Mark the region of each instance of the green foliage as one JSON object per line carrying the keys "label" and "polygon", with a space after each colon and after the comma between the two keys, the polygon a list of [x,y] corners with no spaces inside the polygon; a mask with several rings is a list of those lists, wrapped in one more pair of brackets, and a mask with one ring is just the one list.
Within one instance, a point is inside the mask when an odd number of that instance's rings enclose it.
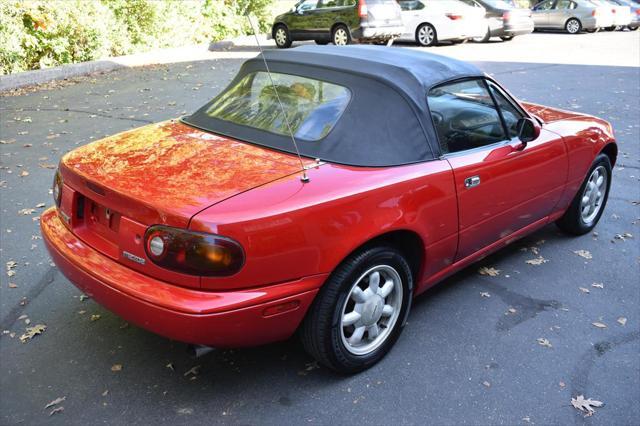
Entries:
{"label": "green foliage", "polygon": [[268,29],[272,18],[270,11],[273,0],[33,0],[0,0],[0,67],[2,74],[42,68],[68,63],[79,62],[143,51],[155,48],[174,47],[189,44],[206,42],[251,33],[250,28],[244,14],[251,13],[257,16],[261,32]]}

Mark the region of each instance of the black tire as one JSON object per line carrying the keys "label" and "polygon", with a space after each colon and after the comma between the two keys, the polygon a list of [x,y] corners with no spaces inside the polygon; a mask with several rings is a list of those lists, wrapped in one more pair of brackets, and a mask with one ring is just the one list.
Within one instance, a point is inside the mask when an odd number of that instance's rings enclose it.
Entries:
{"label": "black tire", "polygon": [[582,25],[580,21],[576,18],[571,18],[566,21],[565,25],[565,29],[567,33],[572,34],[579,34],[582,29]]}
{"label": "black tire", "polygon": [[288,48],[292,45],[292,40],[288,29],[284,24],[279,24],[273,27],[272,35],[278,48]]}
{"label": "black tire", "polygon": [[451,40],[452,44],[463,44],[467,43],[469,39],[465,39],[467,38],[463,39],[459,39]]}
{"label": "black tire", "polygon": [[637,26],[634,27],[630,26],[628,27],[630,31],[634,31],[638,30],[639,27]]}
{"label": "black tire", "polygon": [[513,40],[515,36],[511,35],[512,36],[501,36],[500,39],[505,42]]}
{"label": "black tire", "polygon": [[340,24],[335,27],[332,32],[331,36],[331,40],[335,46],[342,45],[347,45],[352,43],[351,35],[349,29],[344,25]]}
{"label": "black tire", "polygon": [[[413,290],[413,278],[409,265],[401,253],[393,247],[379,246],[362,250],[346,259],[331,275],[318,293],[301,326],[300,333],[305,350],[323,365],[337,372],[345,374],[353,374],[369,368],[382,359],[388,352],[400,336],[410,309]],[[402,293],[402,302],[398,316],[382,343],[366,354],[355,355],[348,349],[343,341],[342,315],[344,306],[349,300],[350,292],[360,277],[372,268],[382,265],[392,267],[401,279]]]}
{"label": "black tire", "polygon": [[[587,174],[584,181],[567,210],[561,218],[556,221],[556,225],[565,232],[574,235],[583,235],[589,232],[595,227],[603,213],[608,199],[611,184],[612,170],[611,163],[607,155],[602,153],[597,156]],[[581,213],[581,205],[586,186],[594,170],[601,166],[605,168],[607,177],[606,191],[598,214],[591,220],[587,224],[584,220]]]}
{"label": "black tire", "polygon": [[603,28],[607,31],[611,32],[616,30],[616,26],[611,26],[609,27]]}
{"label": "black tire", "polygon": [[[416,41],[420,46],[427,47],[437,44],[438,39],[437,36],[437,32],[434,26],[428,23],[423,23],[416,29],[415,38]],[[423,31],[427,38],[422,36]]]}
{"label": "black tire", "polygon": [[592,29],[585,29],[585,32],[590,33],[595,33],[599,31],[599,28],[594,28]]}
{"label": "black tire", "polygon": [[315,42],[318,45],[325,45],[329,44],[329,40],[316,39]]}
{"label": "black tire", "polygon": [[485,43],[489,41],[491,37],[490,30],[489,26],[488,28],[487,26],[487,30],[484,36],[480,37],[473,38],[473,41],[476,42],[481,43]]}

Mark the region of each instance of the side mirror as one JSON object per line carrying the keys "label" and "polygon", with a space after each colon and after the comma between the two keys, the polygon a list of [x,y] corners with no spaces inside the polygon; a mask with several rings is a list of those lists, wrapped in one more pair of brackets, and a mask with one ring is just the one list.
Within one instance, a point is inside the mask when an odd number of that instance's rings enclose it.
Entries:
{"label": "side mirror", "polygon": [[539,124],[530,118],[520,118],[517,123],[518,139],[525,145],[530,142],[538,138],[540,134],[541,128]]}

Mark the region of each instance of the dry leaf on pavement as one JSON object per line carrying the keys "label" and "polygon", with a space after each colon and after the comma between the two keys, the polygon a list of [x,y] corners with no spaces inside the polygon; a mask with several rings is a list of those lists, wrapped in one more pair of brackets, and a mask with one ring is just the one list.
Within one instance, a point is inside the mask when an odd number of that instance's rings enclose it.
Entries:
{"label": "dry leaf on pavement", "polygon": [[539,345],[550,348],[552,347],[552,345],[548,339],[544,338],[538,338],[537,341]]}
{"label": "dry leaf on pavement", "polygon": [[61,407],[57,407],[50,412],[49,415],[50,416],[51,416],[57,413],[64,411],[64,407],[60,406]]}
{"label": "dry leaf on pavement", "polygon": [[540,265],[548,262],[548,260],[541,256],[536,257],[538,258],[527,260],[524,262],[531,265]]}
{"label": "dry leaf on pavement", "polygon": [[625,326],[627,321],[627,318],[623,317],[619,317],[617,320],[617,321],[620,325]]}
{"label": "dry leaf on pavement", "polygon": [[573,407],[583,412],[587,412],[586,416],[591,416],[595,411],[593,407],[600,407],[604,405],[601,401],[593,400],[590,398],[585,400],[583,395],[579,395],[575,398],[571,398],[571,403]]}
{"label": "dry leaf on pavement", "polygon": [[591,253],[589,251],[585,250],[575,250],[574,253],[586,259],[591,259],[593,258]]}
{"label": "dry leaf on pavement", "polygon": [[21,342],[24,343],[31,339],[35,336],[41,334],[46,330],[47,326],[43,324],[38,324],[34,326],[26,328],[26,332],[22,335],[20,337]]}
{"label": "dry leaf on pavement", "polygon": [[588,293],[586,294],[590,293],[590,290],[588,288],[580,287],[579,286],[580,291],[584,293]]}
{"label": "dry leaf on pavement", "polygon": [[120,364],[115,364],[111,367],[111,371],[116,372],[118,372],[122,370],[123,366]]}
{"label": "dry leaf on pavement", "polygon": [[593,322],[592,325],[598,328],[607,328],[606,324],[599,322]]}
{"label": "dry leaf on pavement", "polygon": [[48,403],[44,408],[45,409],[49,408],[62,402],[66,400],[66,396],[62,396],[64,397],[60,397]]}
{"label": "dry leaf on pavement", "polygon": [[479,274],[482,275],[494,277],[499,275],[501,271],[492,267],[481,267],[478,271]]}
{"label": "dry leaf on pavement", "polygon": [[602,289],[604,288],[604,284],[602,283],[596,283],[594,282],[591,286],[595,288],[599,288]]}
{"label": "dry leaf on pavement", "polygon": [[490,294],[491,293],[485,292],[480,292],[480,296],[483,297],[487,298],[491,297]]}

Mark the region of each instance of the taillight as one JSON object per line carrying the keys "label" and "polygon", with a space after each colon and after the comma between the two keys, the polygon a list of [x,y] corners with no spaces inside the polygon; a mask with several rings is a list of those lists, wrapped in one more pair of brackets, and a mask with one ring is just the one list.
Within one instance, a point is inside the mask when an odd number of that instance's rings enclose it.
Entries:
{"label": "taillight", "polygon": [[638,15],[640,15],[640,8],[639,8],[635,10],[635,13]]}
{"label": "taillight", "polygon": [[591,15],[594,17],[595,17],[599,14],[598,13],[597,9],[595,9],[593,10]]}
{"label": "taillight", "polygon": [[156,264],[162,267],[187,274],[205,276],[226,276],[234,274],[242,268],[245,259],[244,252],[240,244],[229,238],[217,235],[192,231],[160,225],[156,225],[148,228],[145,234],[145,249],[148,257]]}
{"label": "taillight", "polygon": [[508,20],[511,18],[511,13],[509,11],[505,11],[502,16],[503,20],[507,21]]}
{"label": "taillight", "polygon": [[59,171],[60,170],[56,170],[53,181],[52,192],[55,204],[59,208],[61,204],[63,182],[62,177]]}
{"label": "taillight", "polygon": [[614,15],[616,12],[616,10],[615,9],[611,9],[611,11]]}
{"label": "taillight", "polygon": [[365,0],[359,0],[358,5],[358,14],[360,18],[366,18],[368,15],[368,9]]}
{"label": "taillight", "polygon": [[447,13],[446,15],[449,19],[454,20],[458,20],[464,18],[460,15],[452,14],[451,13]]}

